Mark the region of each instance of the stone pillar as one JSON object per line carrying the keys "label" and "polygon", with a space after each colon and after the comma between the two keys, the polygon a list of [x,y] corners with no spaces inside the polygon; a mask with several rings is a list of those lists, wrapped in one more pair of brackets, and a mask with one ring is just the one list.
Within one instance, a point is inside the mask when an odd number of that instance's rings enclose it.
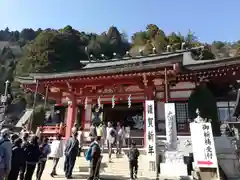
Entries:
{"label": "stone pillar", "polygon": [[67,116],[66,127],[65,138],[68,139],[71,135],[72,132],[71,131],[75,121],[76,117],[77,107],[76,100],[74,96],[72,96],[71,99],[71,104],[69,104],[67,111]]}
{"label": "stone pillar", "polygon": [[165,159],[164,157],[164,162],[160,163],[161,174],[164,176],[186,176],[188,175],[187,170],[187,166],[184,162],[184,156],[183,152],[179,151],[177,147],[177,132],[176,123],[175,104],[173,103],[165,103],[165,113],[166,133],[166,140],[167,140],[166,144],[167,148],[165,152],[164,153]]}
{"label": "stone pillar", "polygon": [[177,149],[177,136],[176,119],[175,104],[173,103],[165,103],[165,121],[166,131],[167,149],[170,151],[176,151]]}

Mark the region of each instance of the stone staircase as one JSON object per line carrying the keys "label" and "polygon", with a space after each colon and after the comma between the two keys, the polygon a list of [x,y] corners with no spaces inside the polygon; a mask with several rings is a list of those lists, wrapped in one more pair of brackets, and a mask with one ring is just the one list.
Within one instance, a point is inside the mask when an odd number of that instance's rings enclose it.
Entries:
{"label": "stone staircase", "polygon": [[31,116],[33,112],[33,109],[26,109],[24,113],[23,114],[20,119],[15,126],[15,127],[19,127],[20,128],[27,123],[27,122]]}
{"label": "stone staircase", "polygon": [[[103,156],[100,172],[101,172],[101,175],[111,175],[124,177],[128,178],[129,176],[129,167],[127,155],[123,154],[117,157],[115,153],[112,156],[112,163],[108,163],[108,154],[104,153]],[[139,165],[138,176],[141,177],[146,177],[149,179],[155,179],[156,177],[156,173],[154,172],[149,172],[148,168],[148,164],[147,160],[146,155],[140,155],[139,160]],[[74,172],[78,172],[81,174],[89,174],[89,161],[86,161],[85,157],[83,155],[80,157],[78,157],[74,168]],[[58,168],[59,166],[59,171],[61,171],[61,175],[63,172],[64,158],[62,158],[59,163]],[[50,161],[49,159],[48,164],[52,164],[52,163],[51,159]]]}
{"label": "stone staircase", "polygon": [[[108,160],[108,154],[104,153],[103,156],[101,167],[101,173],[104,174],[113,174],[119,176],[129,177],[129,168],[128,159],[126,155],[125,154],[119,155],[113,154],[112,157],[112,163],[109,163]],[[156,177],[155,173],[149,173],[148,168],[148,162],[146,161],[147,159],[145,155],[141,155],[139,158],[139,168],[138,172],[140,178],[141,176],[148,177]],[[86,172],[88,173],[89,162],[85,160],[85,157],[80,157],[77,162],[76,170],[80,170],[82,172]]]}

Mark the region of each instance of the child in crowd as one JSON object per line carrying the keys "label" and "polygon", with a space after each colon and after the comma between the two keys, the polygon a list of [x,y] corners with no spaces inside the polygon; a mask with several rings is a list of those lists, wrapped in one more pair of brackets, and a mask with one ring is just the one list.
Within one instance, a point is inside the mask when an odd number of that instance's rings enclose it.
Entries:
{"label": "child in crowd", "polygon": [[132,141],[131,148],[129,152],[128,151],[129,164],[130,172],[130,176],[131,180],[136,179],[137,179],[138,163],[138,158],[140,154],[139,155],[139,151],[136,147],[136,142],[134,141]]}

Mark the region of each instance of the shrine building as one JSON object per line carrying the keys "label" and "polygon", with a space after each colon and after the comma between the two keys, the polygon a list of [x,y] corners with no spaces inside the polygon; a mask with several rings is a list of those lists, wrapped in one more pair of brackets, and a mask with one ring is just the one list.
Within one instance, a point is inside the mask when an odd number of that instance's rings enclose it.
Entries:
{"label": "shrine building", "polygon": [[78,120],[86,133],[88,132],[91,122],[106,122],[110,121],[114,124],[119,121],[125,126],[131,127],[131,136],[144,145],[145,122],[144,113],[144,104],[145,100],[155,100],[155,105],[156,133],[165,135],[165,125],[164,102],[175,102],[177,130],[178,135],[189,135],[188,116],[188,99],[191,93],[198,84],[204,80],[210,81],[212,85],[212,90],[217,99],[217,103],[220,120],[229,120],[234,109],[236,97],[234,93],[240,76],[240,57],[233,57],[221,59],[207,60],[195,60],[191,49],[172,52],[167,52],[160,54],[153,54],[148,56],[132,57],[127,57],[120,59],[103,60],[93,61],[81,61],[84,65],[82,69],[75,71],[59,73],[34,73],[27,77],[16,77],[24,89],[41,94],[47,98],[56,100],[57,103],[66,105],[63,111],[65,119],[61,121],[66,125],[65,130],[65,138],[69,137],[74,123]]}

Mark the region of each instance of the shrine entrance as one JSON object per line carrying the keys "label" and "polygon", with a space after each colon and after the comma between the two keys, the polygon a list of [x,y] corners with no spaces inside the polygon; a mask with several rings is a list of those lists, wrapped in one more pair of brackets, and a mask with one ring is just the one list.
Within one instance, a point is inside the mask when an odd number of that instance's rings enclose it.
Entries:
{"label": "shrine entrance", "polygon": [[141,103],[133,103],[129,109],[127,103],[118,103],[113,109],[111,104],[104,105],[103,112],[103,120],[105,123],[110,121],[111,122],[112,122],[115,127],[117,123],[117,122],[121,122],[121,124],[125,127],[129,126],[132,129],[141,129],[140,125],[139,124],[138,120],[141,121],[141,119],[137,117],[142,117],[143,115],[143,104]]}
{"label": "shrine entrance", "polygon": [[113,109],[111,104],[108,104],[104,105],[103,112],[103,120],[106,124],[108,121],[112,122],[114,127],[116,127],[117,123],[117,122],[121,122],[122,126],[126,127],[130,127],[130,133],[131,139],[134,139],[139,147],[143,147],[144,129],[144,117],[143,119],[144,114],[144,110],[143,103],[132,103],[130,108],[128,108],[128,103],[117,103]]}

